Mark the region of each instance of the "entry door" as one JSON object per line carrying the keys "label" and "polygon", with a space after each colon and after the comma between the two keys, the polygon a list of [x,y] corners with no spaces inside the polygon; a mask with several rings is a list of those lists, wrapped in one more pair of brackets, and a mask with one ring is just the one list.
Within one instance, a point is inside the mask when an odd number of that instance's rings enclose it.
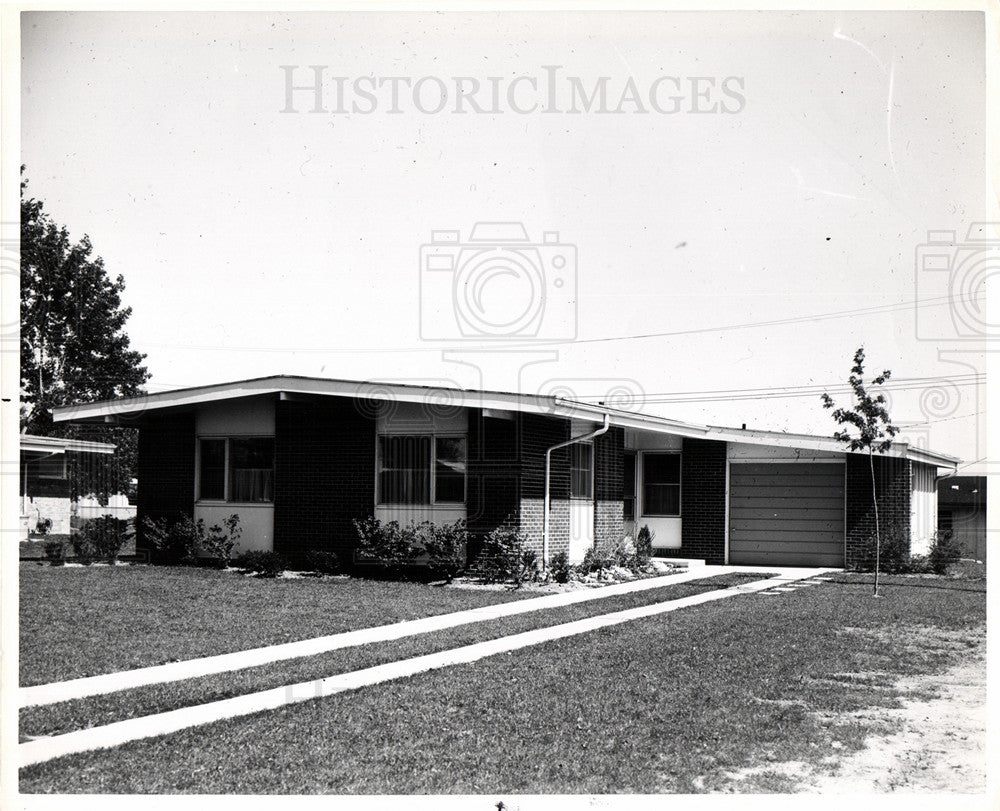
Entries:
{"label": "entry door", "polygon": [[570,562],[577,563],[582,561],[588,549],[592,549],[594,545],[594,462],[593,445],[587,441],[570,445],[570,535],[569,554]]}

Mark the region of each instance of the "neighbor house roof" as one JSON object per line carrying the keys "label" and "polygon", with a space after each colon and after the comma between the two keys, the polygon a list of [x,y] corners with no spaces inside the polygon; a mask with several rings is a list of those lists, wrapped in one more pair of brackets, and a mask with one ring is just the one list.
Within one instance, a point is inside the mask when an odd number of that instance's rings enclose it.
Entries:
{"label": "neighbor house roof", "polygon": [[[612,426],[689,437],[822,451],[844,452],[843,444],[831,437],[729,428],[684,422],[551,395],[529,394],[396,383],[278,375],[232,382],[187,388],[135,397],[101,401],[57,408],[52,411],[55,422],[112,423],[135,420],[145,414],[168,410],[185,410],[201,404],[262,395],[274,395],[281,399],[295,399],[314,396],[332,396],[429,404],[437,408],[450,406],[519,411],[581,420],[600,421],[607,415]],[[886,455],[952,468],[960,462],[957,458],[901,443],[894,443]]]}
{"label": "neighbor house roof", "polygon": [[21,434],[19,438],[20,451],[25,453],[50,455],[71,452],[106,454],[113,454],[117,446],[113,444],[54,437],[47,437],[25,434]]}

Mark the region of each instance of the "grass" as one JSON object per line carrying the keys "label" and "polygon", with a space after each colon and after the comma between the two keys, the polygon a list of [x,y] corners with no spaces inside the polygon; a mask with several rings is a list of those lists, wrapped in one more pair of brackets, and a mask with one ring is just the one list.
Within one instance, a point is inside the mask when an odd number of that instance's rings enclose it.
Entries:
{"label": "grass", "polygon": [[464,626],[389,642],[376,643],[326,654],[176,682],[138,688],[49,705],[20,710],[21,736],[50,735],[217,700],[294,683],[299,683],[539,628],[738,585],[766,578],[769,573],[728,573],[703,580],[670,585],[644,592],[605,598],[591,602]]}
{"label": "grass", "polygon": [[20,567],[20,683],[26,686],[281,643],[536,596],[530,591],[481,591],[356,579],[258,579],[215,570],[186,567],[135,566],[70,568],[24,563]]}
{"label": "grass", "polygon": [[[982,642],[985,619],[985,584],[971,589],[967,581],[913,578],[887,585],[880,600],[871,599],[868,583],[841,582],[811,587],[773,597],[748,595],[605,629],[465,665],[106,750],[71,756],[21,770],[21,792],[206,793],[646,793],[733,790],[732,771],[795,759],[817,764],[830,755],[859,749],[869,728],[839,714],[898,703],[894,680],[903,675],[936,673],[967,656]],[[767,771],[741,790],[778,791],[794,788],[794,778]]]}

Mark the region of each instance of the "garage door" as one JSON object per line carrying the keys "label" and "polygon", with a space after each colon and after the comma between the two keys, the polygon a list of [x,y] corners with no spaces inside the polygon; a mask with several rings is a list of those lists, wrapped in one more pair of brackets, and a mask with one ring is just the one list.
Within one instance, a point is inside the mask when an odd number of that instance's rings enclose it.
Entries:
{"label": "garage door", "polygon": [[844,464],[806,463],[733,463],[730,467],[730,522],[729,559],[731,564],[844,566]]}

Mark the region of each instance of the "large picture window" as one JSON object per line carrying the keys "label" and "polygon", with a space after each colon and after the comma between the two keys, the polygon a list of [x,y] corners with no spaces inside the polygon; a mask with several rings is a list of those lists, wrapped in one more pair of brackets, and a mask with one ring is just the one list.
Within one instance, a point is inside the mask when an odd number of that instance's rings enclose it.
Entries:
{"label": "large picture window", "polygon": [[274,437],[229,437],[199,439],[198,499],[239,503],[268,503],[273,501],[274,465]]}
{"label": "large picture window", "polygon": [[422,435],[403,435],[399,436],[378,436],[378,504],[393,505],[465,504],[467,446],[465,437]]}
{"label": "large picture window", "polygon": [[642,457],[643,463],[643,514],[653,516],[680,516],[680,454],[644,453]]}
{"label": "large picture window", "polygon": [[571,498],[593,498],[593,445],[579,442],[570,446],[571,453],[570,464],[570,478]]}

